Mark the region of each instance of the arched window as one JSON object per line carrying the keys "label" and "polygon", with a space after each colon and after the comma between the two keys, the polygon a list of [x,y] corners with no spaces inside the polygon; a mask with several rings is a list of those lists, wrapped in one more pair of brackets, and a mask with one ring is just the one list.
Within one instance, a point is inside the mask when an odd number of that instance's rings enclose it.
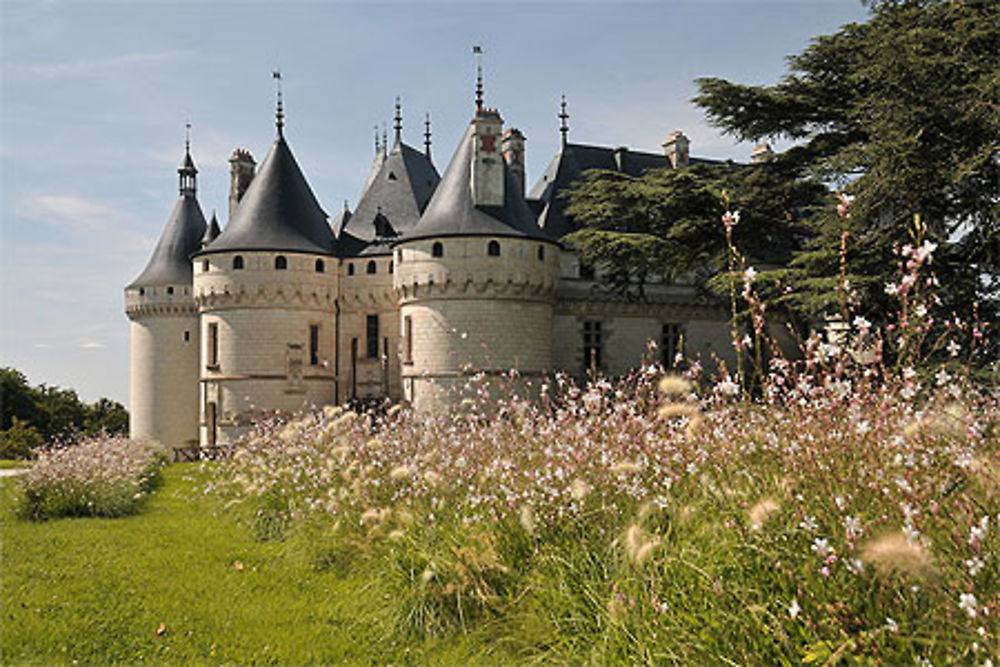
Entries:
{"label": "arched window", "polygon": [[488,244],[487,251],[489,256],[500,256],[500,246],[499,242],[495,240],[491,240]]}
{"label": "arched window", "polygon": [[432,246],[432,257],[443,257],[443,244],[440,242],[435,242]]}
{"label": "arched window", "polygon": [[233,258],[233,270],[240,270],[244,268],[244,258],[238,255]]}
{"label": "arched window", "polygon": [[317,259],[315,262],[315,272],[320,273],[325,273],[325,262],[321,259]]}
{"label": "arched window", "polygon": [[375,274],[377,271],[377,266],[375,260],[371,260],[367,263],[366,270],[366,274]]}
{"label": "arched window", "polygon": [[172,295],[174,292],[174,287],[172,286],[168,286],[166,289],[166,291],[168,295]]}
{"label": "arched window", "polygon": [[355,267],[353,263],[349,263],[347,267],[347,272],[349,276],[353,276],[355,273]]}
{"label": "arched window", "polygon": [[544,261],[545,257],[545,247],[540,245],[538,248],[537,254],[539,262],[540,261]]}
{"label": "arched window", "polygon": [[280,255],[275,258],[275,270],[287,270],[287,257]]}

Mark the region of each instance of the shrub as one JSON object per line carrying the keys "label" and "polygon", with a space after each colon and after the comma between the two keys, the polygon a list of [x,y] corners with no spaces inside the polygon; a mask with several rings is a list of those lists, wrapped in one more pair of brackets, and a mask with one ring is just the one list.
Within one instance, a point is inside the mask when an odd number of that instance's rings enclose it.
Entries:
{"label": "shrub", "polygon": [[65,448],[39,451],[37,462],[20,479],[19,514],[24,518],[39,520],[70,516],[119,517],[137,512],[144,497],[159,485],[161,478],[161,469],[167,460],[165,453],[151,444],[122,437],[104,435],[85,440]]}
{"label": "shrub", "polygon": [[18,418],[14,417],[10,428],[0,432],[0,459],[27,459],[31,457],[33,450],[44,447],[45,443],[44,439],[35,427]]}

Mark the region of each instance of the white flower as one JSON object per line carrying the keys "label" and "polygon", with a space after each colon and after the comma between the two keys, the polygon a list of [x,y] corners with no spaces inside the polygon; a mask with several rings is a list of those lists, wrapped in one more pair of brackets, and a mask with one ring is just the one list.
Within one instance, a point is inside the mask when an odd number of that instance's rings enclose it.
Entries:
{"label": "white flower", "polygon": [[959,344],[952,340],[947,344],[947,349],[951,357],[956,357],[962,348]]}
{"label": "white flower", "polygon": [[822,558],[824,558],[831,553],[831,550],[828,539],[824,538],[815,538],[811,547],[812,552],[813,551]]}
{"label": "white flower", "polygon": [[816,530],[818,525],[815,517],[813,516],[807,515],[799,525],[801,529],[811,532]]}
{"label": "white flower", "polygon": [[861,533],[861,523],[859,519],[850,515],[844,518],[844,525],[847,536],[849,539],[857,536]]}
{"label": "white flower", "polygon": [[892,296],[898,293],[899,287],[895,283],[891,282],[887,282],[885,285],[884,290],[887,295]]}
{"label": "white flower", "polygon": [[964,561],[964,563],[968,569],[970,576],[974,577],[978,575],[978,573],[982,571],[985,565],[981,558],[976,557]]}
{"label": "white flower", "polygon": [[947,372],[946,370],[942,369],[934,376],[938,386],[942,386],[946,384],[951,380],[951,376]]}
{"label": "white flower", "polygon": [[861,316],[857,316],[854,320],[853,324],[858,329],[863,331],[867,331],[871,326],[871,322],[865,318]]}
{"label": "white flower", "polygon": [[978,617],[977,600],[974,594],[968,593],[962,593],[960,597],[959,607],[967,613],[970,618]]}
{"label": "white flower", "polygon": [[797,599],[793,599],[791,603],[788,608],[789,616],[793,619],[797,618],[801,610]]}
{"label": "white flower", "polygon": [[749,283],[753,282],[757,274],[756,270],[752,267],[748,267],[744,273],[744,278],[745,282]]}
{"label": "white flower", "polygon": [[885,626],[886,630],[893,633],[898,633],[898,624],[895,620],[887,616]]}

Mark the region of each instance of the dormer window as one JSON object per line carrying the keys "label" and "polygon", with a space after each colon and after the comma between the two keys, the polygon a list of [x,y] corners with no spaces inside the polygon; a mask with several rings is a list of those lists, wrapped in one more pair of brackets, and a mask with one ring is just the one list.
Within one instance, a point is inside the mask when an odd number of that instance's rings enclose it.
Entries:
{"label": "dormer window", "polygon": [[288,265],[287,262],[287,257],[280,255],[275,258],[275,270],[286,270]]}
{"label": "dormer window", "polygon": [[501,250],[499,242],[495,240],[491,240],[488,244],[487,248],[487,252],[489,256],[500,256]]}
{"label": "dormer window", "polygon": [[233,258],[233,262],[232,266],[234,270],[242,270],[244,267],[244,258],[238,255]]}
{"label": "dormer window", "polygon": [[376,274],[377,270],[377,266],[375,260],[371,260],[367,263],[366,270],[366,274]]}
{"label": "dormer window", "polygon": [[435,242],[432,246],[432,257],[443,257],[443,244],[440,242]]}

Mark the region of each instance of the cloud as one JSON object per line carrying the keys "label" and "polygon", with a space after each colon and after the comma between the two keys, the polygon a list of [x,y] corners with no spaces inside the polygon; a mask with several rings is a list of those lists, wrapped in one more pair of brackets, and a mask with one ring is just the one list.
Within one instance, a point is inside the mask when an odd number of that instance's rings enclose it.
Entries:
{"label": "cloud", "polygon": [[26,67],[31,73],[48,78],[69,77],[94,74],[138,65],[167,62],[194,56],[197,52],[193,50],[172,50],[157,52],[137,52],[102,58],[80,59],[65,62],[33,65]]}
{"label": "cloud", "polygon": [[78,346],[82,349],[104,349],[107,347],[102,343],[91,341],[86,342],[82,343]]}
{"label": "cloud", "polygon": [[77,226],[92,230],[104,227],[110,219],[118,216],[115,210],[101,203],[89,200],[73,194],[32,194],[21,198],[18,214],[22,216],[45,224],[62,226],[67,225]]}

